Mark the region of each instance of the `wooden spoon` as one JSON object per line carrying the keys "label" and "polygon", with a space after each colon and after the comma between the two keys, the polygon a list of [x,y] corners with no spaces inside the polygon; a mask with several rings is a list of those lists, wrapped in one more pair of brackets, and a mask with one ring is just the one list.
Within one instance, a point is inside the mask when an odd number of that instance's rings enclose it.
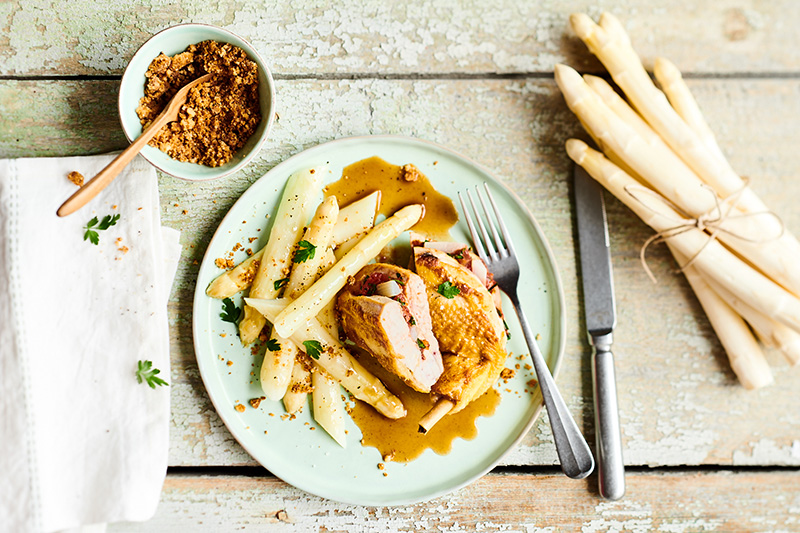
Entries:
{"label": "wooden spoon", "polygon": [[213,74],[206,74],[181,88],[169,102],[163,110],[141,135],[95,176],[81,187],[61,205],[56,214],[62,217],[70,214],[81,208],[112,182],[115,178],[161,129],[164,125],[177,119],[179,110],[186,100],[189,92],[192,88],[210,79]]}

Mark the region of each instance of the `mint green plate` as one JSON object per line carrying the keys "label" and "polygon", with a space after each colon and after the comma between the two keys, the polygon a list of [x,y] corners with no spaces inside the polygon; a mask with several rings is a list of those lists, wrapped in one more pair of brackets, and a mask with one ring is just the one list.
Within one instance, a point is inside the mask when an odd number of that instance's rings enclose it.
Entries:
{"label": "mint green plate", "polygon": [[[551,370],[556,373],[565,345],[565,312],[563,290],[549,245],[531,214],[520,200],[482,167],[444,147],[418,139],[394,136],[367,136],[332,141],[301,152],[272,169],[245,192],[222,221],[210,243],[199,272],[195,295],[193,323],[195,350],[202,378],[215,408],[237,441],[264,467],[288,483],[319,496],[351,504],[379,506],[409,504],[442,495],[470,483],[492,469],[525,435],[543,408],[539,389],[525,393],[526,383],[535,376],[523,367],[530,359],[526,356],[520,362],[516,357],[529,352],[509,301],[504,306],[511,331],[507,367],[523,366],[508,383],[496,385],[502,399],[494,415],[477,419],[478,435],[474,440],[455,439],[451,453],[441,456],[429,450],[409,464],[386,462],[386,477],[376,466],[383,460],[376,448],[360,446],[361,430],[348,418],[347,448],[342,448],[315,423],[307,405],[295,420],[282,420],[283,404],[264,400],[256,410],[248,404],[249,399],[262,396],[258,379],[261,356],[240,345],[234,324],[221,321],[222,302],[205,296],[205,288],[221,271],[213,263],[240,242],[255,251],[264,245],[268,234],[269,216],[274,211],[287,178],[297,170],[327,163],[332,172],[327,181],[337,180],[346,165],[376,155],[393,164],[415,163],[441,193],[454,197],[458,191],[488,182],[509,228],[523,268],[521,282],[523,305],[534,332],[540,335],[539,344]],[[456,241],[470,242],[466,226],[461,220],[451,232]],[[244,251],[235,252],[236,263],[246,258]],[[247,407],[242,414],[234,409],[237,403]],[[234,302],[241,306],[241,295],[236,295]]]}

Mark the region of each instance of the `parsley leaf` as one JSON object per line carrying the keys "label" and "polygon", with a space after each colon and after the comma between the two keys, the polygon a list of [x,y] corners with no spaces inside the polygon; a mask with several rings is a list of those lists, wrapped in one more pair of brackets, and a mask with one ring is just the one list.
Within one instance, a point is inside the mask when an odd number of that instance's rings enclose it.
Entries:
{"label": "parsley leaf", "polygon": [[412,315],[409,320],[409,325],[416,325],[416,321]]}
{"label": "parsley leaf", "polygon": [[424,349],[427,347],[425,341],[421,339],[418,338],[416,341],[419,348]]}
{"label": "parsley leaf", "polygon": [[220,315],[221,319],[226,322],[236,323],[241,313],[241,309],[235,306],[234,302],[229,298],[225,298],[222,303],[223,303],[223,311]]}
{"label": "parsley leaf", "polygon": [[269,351],[279,351],[281,348],[281,344],[275,339],[270,338],[266,343],[266,346]]}
{"label": "parsley leaf", "polygon": [[302,240],[298,242],[298,244],[293,259],[293,263],[303,263],[309,259],[313,259],[315,255],[316,246],[306,240]]}
{"label": "parsley leaf", "polygon": [[510,340],[511,337],[510,333],[510,329],[504,318],[502,320],[504,327],[506,331],[507,340]]}
{"label": "parsley leaf", "polygon": [[146,382],[151,388],[155,389],[157,384],[159,386],[167,385],[169,384],[157,376],[160,372],[160,370],[156,368],[152,368],[152,361],[146,360],[147,361],[138,360],[138,367],[135,373],[136,379],[139,384]]}
{"label": "parsley leaf", "polygon": [[97,245],[99,244],[99,234],[96,232],[106,230],[110,227],[114,226],[120,217],[120,213],[115,215],[106,215],[100,222],[95,215],[84,227],[85,231],[83,239],[84,241],[89,240],[92,244]]}
{"label": "parsley leaf", "polygon": [[287,278],[283,278],[275,281],[274,284],[274,290],[278,290],[283,287],[288,283],[289,279],[288,276]]}
{"label": "parsley leaf", "polygon": [[320,342],[315,340],[308,340],[301,343],[304,345],[306,354],[312,358],[318,360],[322,351],[322,346]]}
{"label": "parsley leaf", "polygon": [[454,285],[450,281],[446,281],[441,284],[437,287],[437,292],[446,298],[451,299],[460,293],[459,287]]}

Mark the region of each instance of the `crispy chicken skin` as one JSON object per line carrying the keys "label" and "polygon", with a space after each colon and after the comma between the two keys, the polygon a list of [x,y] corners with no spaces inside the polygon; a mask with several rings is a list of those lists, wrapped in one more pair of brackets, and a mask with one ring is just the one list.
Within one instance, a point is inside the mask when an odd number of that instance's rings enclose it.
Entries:
{"label": "crispy chicken skin", "polygon": [[[495,383],[504,367],[506,358],[506,332],[491,295],[484,284],[471,271],[444,252],[429,248],[414,247],[414,260],[417,273],[426,284],[433,331],[439,342],[445,371],[431,389],[436,398],[447,398],[456,404],[451,412],[457,412],[482,394]],[[451,299],[441,294],[438,289],[446,281],[459,289]]]}
{"label": "crispy chicken skin", "polygon": [[[376,263],[365,266],[350,280],[337,299],[337,310],[343,330],[347,337],[360,347],[371,353],[382,366],[399,377],[412,388],[421,392],[429,392],[442,373],[443,365],[438,343],[432,332],[425,284],[420,277],[408,270],[390,264]],[[377,285],[390,280],[398,282],[401,292],[392,298],[375,294]]]}

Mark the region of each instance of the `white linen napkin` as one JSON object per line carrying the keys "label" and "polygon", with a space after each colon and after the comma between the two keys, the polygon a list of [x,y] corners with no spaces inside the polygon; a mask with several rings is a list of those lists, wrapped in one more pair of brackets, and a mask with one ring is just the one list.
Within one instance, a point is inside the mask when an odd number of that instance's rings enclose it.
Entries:
{"label": "white linen napkin", "polygon": [[[161,227],[156,172],[142,157],[133,161],[110,186],[80,211],[63,218],[55,216],[58,206],[77,189],[66,177],[70,171],[79,171],[89,179],[113,159],[114,155],[83,157],[0,160],[0,473],[0,529],[7,531],[56,531],[104,522],[147,520],[154,515],[167,469],[170,387],[151,388],[135,380],[138,360],[151,360],[164,380],[170,381],[166,303],[180,254],[179,232]],[[117,224],[99,233],[99,245],[84,239],[85,226],[91,217],[120,214]]]}

